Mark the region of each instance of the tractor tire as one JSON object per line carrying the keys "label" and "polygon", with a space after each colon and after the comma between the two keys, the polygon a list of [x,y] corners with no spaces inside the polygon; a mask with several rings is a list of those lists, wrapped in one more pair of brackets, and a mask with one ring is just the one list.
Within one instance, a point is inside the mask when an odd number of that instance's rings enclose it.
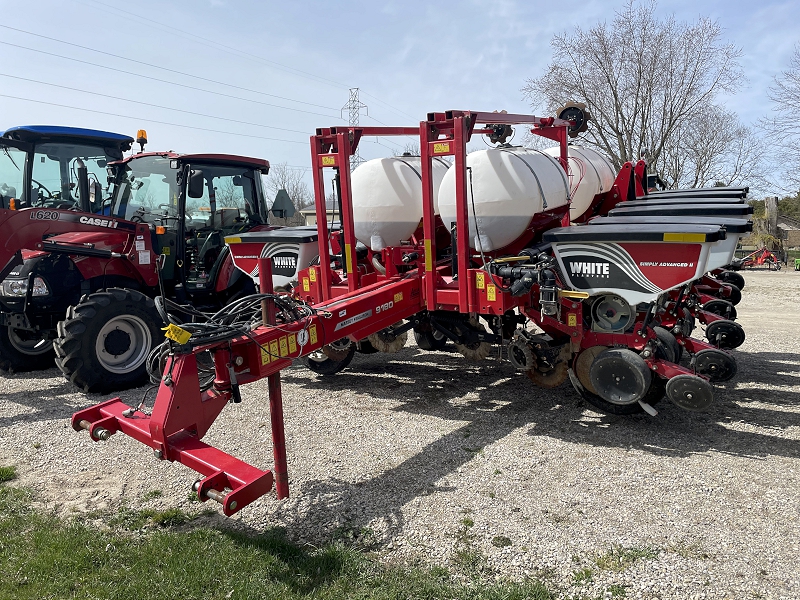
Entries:
{"label": "tractor tire", "polygon": [[66,319],[58,324],[58,336],[55,341],[56,363],[67,379],[86,392],[108,393],[143,385],[148,379],[146,368],[147,358],[151,350],[162,341],[161,320],[152,299],[137,291],[119,288],[110,288],[105,291],[97,292],[84,297],[78,305],[68,309]]}
{"label": "tractor tire", "polygon": [[26,330],[20,330],[9,327],[0,327],[0,370],[11,373],[15,373],[42,370],[53,367],[55,355],[52,342],[39,338],[31,338]]}

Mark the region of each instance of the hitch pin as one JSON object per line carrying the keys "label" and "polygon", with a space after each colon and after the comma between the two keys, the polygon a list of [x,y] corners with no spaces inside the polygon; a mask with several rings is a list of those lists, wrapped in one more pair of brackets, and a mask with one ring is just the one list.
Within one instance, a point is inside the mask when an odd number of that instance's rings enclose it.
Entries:
{"label": "hitch pin", "polygon": [[[212,488],[208,490],[204,493],[206,497],[219,503],[220,504],[224,504],[225,499],[229,492],[219,491]],[[193,484],[192,489],[197,494],[200,487],[201,481],[198,480]]]}
{"label": "hitch pin", "polygon": [[[101,441],[107,441],[111,436],[113,434],[106,429],[99,426],[95,431],[93,437]],[[91,436],[91,431],[92,423],[84,419],[78,423],[81,428],[89,431]]]}

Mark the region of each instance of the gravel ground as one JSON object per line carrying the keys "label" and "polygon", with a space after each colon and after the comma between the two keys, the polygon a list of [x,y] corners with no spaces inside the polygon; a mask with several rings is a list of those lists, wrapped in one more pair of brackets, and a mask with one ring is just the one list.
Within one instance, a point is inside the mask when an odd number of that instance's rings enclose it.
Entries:
{"label": "gravel ground", "polygon": [[[283,372],[291,498],[279,503],[272,494],[243,510],[229,522],[254,531],[283,526],[292,539],[314,543],[339,537],[371,550],[386,561],[422,560],[486,578],[539,576],[565,598],[800,598],[800,340],[800,272],[749,272],[738,317],[749,338],[736,354],[740,372],[733,383],[716,389],[717,401],[708,413],[690,414],[662,400],[659,416],[615,417],[595,413],[579,400],[568,384],[554,391],[538,389],[508,366],[488,360],[476,367],[454,352],[424,352],[410,345],[397,355],[357,355],[350,368],[333,379],[318,380],[300,365]],[[117,508],[122,504],[199,509],[187,497],[194,474],[184,467],[155,460],[146,449],[121,434],[102,444],[70,429],[68,419],[73,411],[103,398],[78,393],[53,370],[0,377],[0,463],[17,465],[21,484],[36,488],[49,505],[64,513]],[[227,407],[206,440],[255,465],[272,464],[266,380],[243,389],[245,402]],[[123,399],[137,402],[142,390],[123,393]],[[163,496],[144,502],[143,494],[161,489]]]}

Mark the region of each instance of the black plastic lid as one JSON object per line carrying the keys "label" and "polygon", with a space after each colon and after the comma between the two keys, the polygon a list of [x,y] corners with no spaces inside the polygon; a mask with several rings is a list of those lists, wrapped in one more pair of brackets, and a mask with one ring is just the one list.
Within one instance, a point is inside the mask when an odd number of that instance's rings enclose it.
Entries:
{"label": "black plastic lid", "polygon": [[707,204],[643,205],[631,206],[627,203],[621,203],[618,207],[609,211],[608,216],[656,216],[660,215],[669,216],[685,215],[745,217],[753,213],[753,207],[747,204]]}
{"label": "black plastic lid", "polygon": [[674,242],[692,243],[714,242],[725,238],[725,231],[721,226],[715,225],[644,224],[600,225],[590,225],[563,227],[544,232],[543,239],[550,242]]}
{"label": "black plastic lid", "polygon": [[724,226],[727,232],[733,234],[740,234],[751,232],[754,224],[749,219],[722,216],[670,215],[662,215],[660,216],[619,216],[599,217],[592,220],[588,224],[605,226],[627,224],[673,224],[690,225],[694,224],[701,225],[715,225]]}

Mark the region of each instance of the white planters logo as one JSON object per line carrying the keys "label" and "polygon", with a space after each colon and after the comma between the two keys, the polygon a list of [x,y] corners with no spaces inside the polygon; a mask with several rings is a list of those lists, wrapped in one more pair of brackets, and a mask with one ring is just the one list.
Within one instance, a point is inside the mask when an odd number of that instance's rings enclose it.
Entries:
{"label": "white planters logo", "polygon": [[588,277],[592,277],[609,278],[610,274],[610,264],[606,262],[570,262],[570,269],[573,276]]}

